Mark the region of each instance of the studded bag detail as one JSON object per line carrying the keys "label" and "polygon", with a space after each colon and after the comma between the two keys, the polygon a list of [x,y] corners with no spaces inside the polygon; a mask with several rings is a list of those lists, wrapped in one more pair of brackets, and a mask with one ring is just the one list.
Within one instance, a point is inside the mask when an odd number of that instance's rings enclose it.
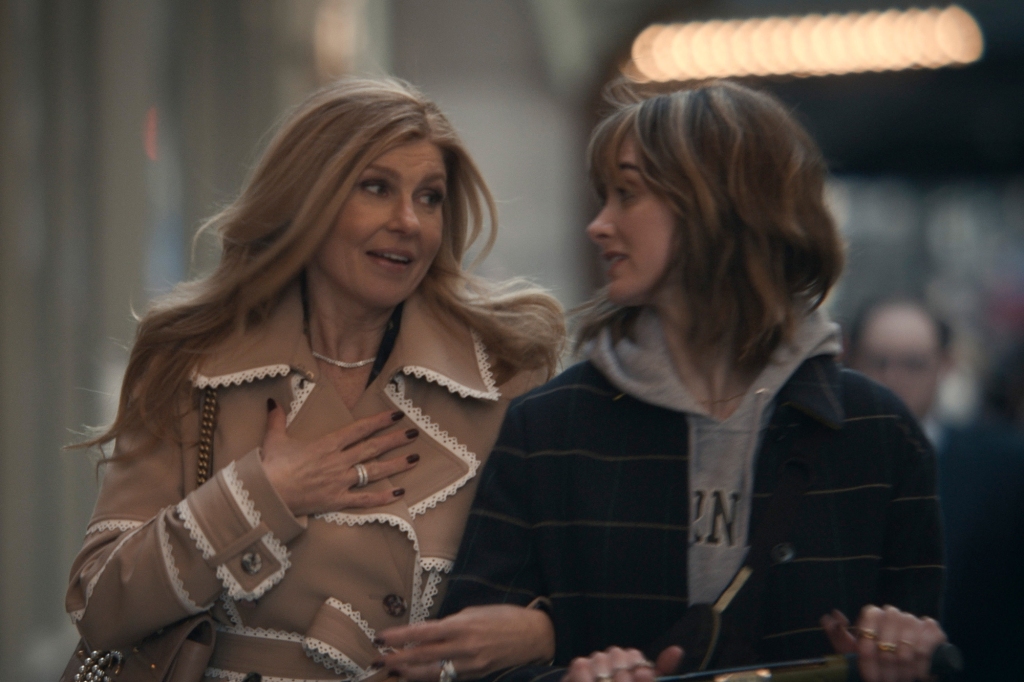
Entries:
{"label": "studded bag detail", "polygon": [[[214,649],[216,631],[213,619],[206,611],[162,628],[125,651],[103,651],[91,649],[84,638],[79,642],[59,682],[201,682]],[[201,404],[197,467],[197,488],[208,480],[212,468],[213,438],[216,423],[217,401],[216,388],[204,388]]]}

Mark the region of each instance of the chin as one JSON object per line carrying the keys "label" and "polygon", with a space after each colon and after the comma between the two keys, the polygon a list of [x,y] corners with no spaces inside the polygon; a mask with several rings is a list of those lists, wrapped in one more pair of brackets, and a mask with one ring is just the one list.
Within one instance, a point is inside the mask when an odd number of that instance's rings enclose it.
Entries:
{"label": "chin", "polygon": [[647,301],[645,296],[641,293],[630,291],[624,291],[613,286],[609,286],[607,292],[608,300],[615,305],[625,307],[631,307],[644,305]]}

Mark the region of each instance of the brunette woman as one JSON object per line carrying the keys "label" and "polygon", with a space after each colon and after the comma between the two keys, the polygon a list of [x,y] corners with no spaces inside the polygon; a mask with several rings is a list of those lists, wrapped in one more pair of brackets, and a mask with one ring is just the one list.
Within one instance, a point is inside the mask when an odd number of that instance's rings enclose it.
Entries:
{"label": "brunette woman", "polygon": [[911,414],[888,390],[836,364],[840,334],[820,308],[843,268],[842,242],[822,197],[826,169],[815,143],[774,97],[731,82],[715,82],[692,89],[646,97],[628,89],[594,132],[589,151],[592,181],[604,206],[587,229],[607,267],[607,286],[583,314],[580,339],[588,359],[513,403],[482,479],[442,613],[446,620],[385,633],[387,644],[421,643],[389,656],[388,665],[407,676],[436,679],[438,668],[469,678],[494,670],[491,642],[473,641],[464,624],[487,619],[479,604],[542,605],[555,631],[553,668],[524,665],[502,674],[502,682],[564,679],[568,682],[642,682],[677,669],[692,670],[856,651],[866,681],[924,679],[932,652],[945,638],[936,623],[943,571],[932,451]]}

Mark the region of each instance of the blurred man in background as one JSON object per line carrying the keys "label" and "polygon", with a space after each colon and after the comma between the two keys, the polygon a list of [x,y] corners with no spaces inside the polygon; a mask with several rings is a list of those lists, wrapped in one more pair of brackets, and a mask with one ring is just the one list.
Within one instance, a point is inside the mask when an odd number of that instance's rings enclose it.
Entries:
{"label": "blurred man in background", "polygon": [[916,415],[936,451],[940,501],[943,516],[947,574],[942,623],[948,637],[964,651],[966,680],[1000,679],[1007,673],[1024,669],[1024,654],[1019,644],[1024,640],[1024,624],[1017,611],[1024,602],[1024,441],[1019,420],[1024,411],[1024,350],[994,365],[981,417],[969,426],[942,425],[935,412],[940,383],[952,365],[950,327],[917,301],[895,298],[868,305],[855,320],[849,332],[848,364],[894,391]]}
{"label": "blurred man in background", "polygon": [[951,367],[950,345],[951,335],[949,326],[930,312],[922,305],[912,300],[894,299],[874,303],[866,307],[856,319],[850,331],[849,366],[889,388],[899,396],[918,419],[936,450],[942,449],[943,429],[934,412],[939,387],[942,379]]}

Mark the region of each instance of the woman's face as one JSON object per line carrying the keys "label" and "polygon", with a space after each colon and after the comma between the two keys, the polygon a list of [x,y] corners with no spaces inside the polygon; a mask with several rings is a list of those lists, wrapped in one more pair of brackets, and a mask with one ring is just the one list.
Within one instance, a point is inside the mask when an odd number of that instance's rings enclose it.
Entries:
{"label": "woman's face", "polygon": [[343,206],[337,221],[312,261],[310,282],[326,281],[345,303],[352,305],[359,311],[371,313],[389,311],[414,292],[425,276],[440,248],[443,229],[443,205],[447,184],[446,169],[440,149],[430,141],[414,141],[395,148],[378,157],[363,171]]}
{"label": "woman's face", "polygon": [[609,299],[617,305],[630,306],[652,304],[663,282],[672,257],[673,237],[676,221],[667,203],[652,192],[641,176],[634,143],[628,138],[622,145],[618,155],[617,173],[609,182],[603,207],[587,228],[588,237],[599,247],[601,256],[605,264]]}

